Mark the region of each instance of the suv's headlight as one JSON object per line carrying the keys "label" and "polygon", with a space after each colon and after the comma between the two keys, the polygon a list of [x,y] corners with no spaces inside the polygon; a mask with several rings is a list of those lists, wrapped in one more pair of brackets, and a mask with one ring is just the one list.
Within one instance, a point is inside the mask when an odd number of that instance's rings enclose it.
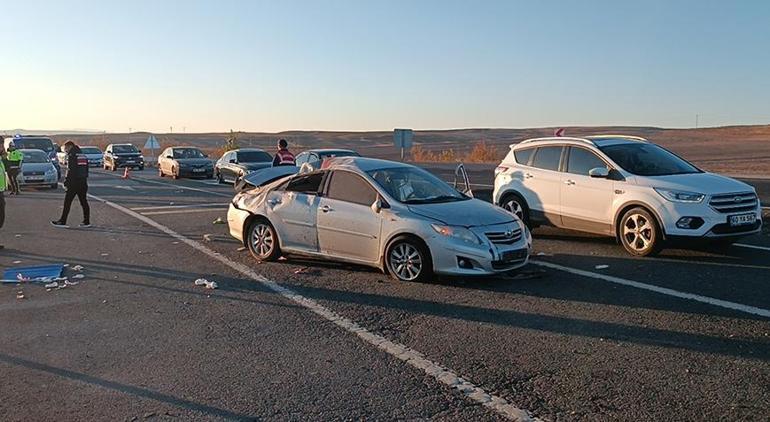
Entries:
{"label": "suv's headlight", "polygon": [[476,245],[481,245],[482,243],[480,239],[471,231],[463,227],[441,225],[437,224],[431,224],[432,229],[443,236],[452,237],[464,241],[464,242]]}
{"label": "suv's headlight", "polygon": [[701,193],[692,192],[659,188],[653,188],[656,192],[666,199],[673,202],[690,203],[698,203],[702,202],[705,197],[705,195]]}

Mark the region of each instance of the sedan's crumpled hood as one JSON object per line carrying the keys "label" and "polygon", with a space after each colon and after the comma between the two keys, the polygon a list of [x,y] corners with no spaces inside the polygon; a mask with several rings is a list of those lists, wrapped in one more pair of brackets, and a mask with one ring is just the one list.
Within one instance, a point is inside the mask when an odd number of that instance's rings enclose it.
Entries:
{"label": "sedan's crumpled hood", "polygon": [[181,164],[192,165],[205,165],[213,163],[210,159],[206,158],[190,158],[188,159],[176,159],[174,160]]}
{"label": "sedan's crumpled hood", "polygon": [[489,203],[476,199],[462,201],[433,204],[416,204],[408,205],[409,210],[419,215],[436,220],[445,224],[450,225],[469,227],[499,224],[514,221],[514,217],[506,211]]}
{"label": "sedan's crumpled hood", "polygon": [[748,192],[753,191],[753,187],[740,181],[724,176],[712,173],[697,173],[693,174],[688,174],[661,176],[657,176],[637,177],[638,184],[651,187],[671,189],[701,193],[709,195],[727,193]]}

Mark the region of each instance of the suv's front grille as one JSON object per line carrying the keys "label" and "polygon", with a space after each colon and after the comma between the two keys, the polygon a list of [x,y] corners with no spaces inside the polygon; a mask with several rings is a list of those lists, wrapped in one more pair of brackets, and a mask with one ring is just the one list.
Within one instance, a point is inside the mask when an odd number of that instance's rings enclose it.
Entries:
{"label": "suv's front grille", "polygon": [[25,176],[37,176],[44,175],[44,172],[42,171],[27,171],[23,172],[24,177]]}
{"label": "suv's front grille", "polygon": [[522,232],[521,228],[517,228],[502,232],[486,232],[485,235],[492,243],[497,244],[503,244],[508,245],[513,244],[519,240],[520,240],[522,236]]}
{"label": "suv's front grille", "polygon": [[758,199],[756,194],[749,192],[743,192],[745,193],[722,194],[713,196],[708,204],[718,212],[727,214],[728,213],[751,211],[755,210],[758,205]]}

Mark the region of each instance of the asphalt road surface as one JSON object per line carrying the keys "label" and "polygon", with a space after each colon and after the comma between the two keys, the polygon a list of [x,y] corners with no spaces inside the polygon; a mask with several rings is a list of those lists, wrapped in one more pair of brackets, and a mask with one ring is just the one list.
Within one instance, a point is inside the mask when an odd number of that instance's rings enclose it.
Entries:
{"label": "asphalt road surface", "polygon": [[[380,419],[497,420],[533,417],[545,420],[766,420],[770,410],[770,235],[748,238],[726,251],[666,250],[656,258],[630,258],[612,240],[547,229],[536,229],[534,262],[517,273],[488,279],[441,279],[431,283],[398,283],[368,268],[291,258],[277,263],[258,263],[227,234],[227,226],[211,223],[224,215],[233,188],[205,181],[161,179],[150,168],[125,181],[113,173],[94,170],[90,179],[93,229],[56,229],[48,223],[59,215],[62,191],[31,191],[6,199],[8,215],[3,233],[2,267],[58,262],[85,267],[79,285],[48,291],[40,285],[0,285],[0,419],[7,421],[52,420],[218,420],[241,419],[280,420]],[[216,291],[193,285],[198,277],[219,283]],[[78,223],[80,210],[76,204],[69,223]]]}

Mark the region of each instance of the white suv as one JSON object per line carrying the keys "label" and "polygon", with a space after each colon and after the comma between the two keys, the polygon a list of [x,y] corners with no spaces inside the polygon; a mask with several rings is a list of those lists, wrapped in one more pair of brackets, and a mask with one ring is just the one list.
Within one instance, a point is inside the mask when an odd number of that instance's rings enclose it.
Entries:
{"label": "white suv", "polygon": [[737,180],[703,171],[667,150],[642,138],[618,135],[604,135],[581,138],[565,137],[530,139],[511,146],[511,151],[495,171],[494,202],[517,215],[531,226],[547,225],[616,237],[630,254],[640,256],[651,255],[661,251],[664,241],[707,239],[729,244],[739,237],[760,232],[762,223],[760,203],[754,188]]}

